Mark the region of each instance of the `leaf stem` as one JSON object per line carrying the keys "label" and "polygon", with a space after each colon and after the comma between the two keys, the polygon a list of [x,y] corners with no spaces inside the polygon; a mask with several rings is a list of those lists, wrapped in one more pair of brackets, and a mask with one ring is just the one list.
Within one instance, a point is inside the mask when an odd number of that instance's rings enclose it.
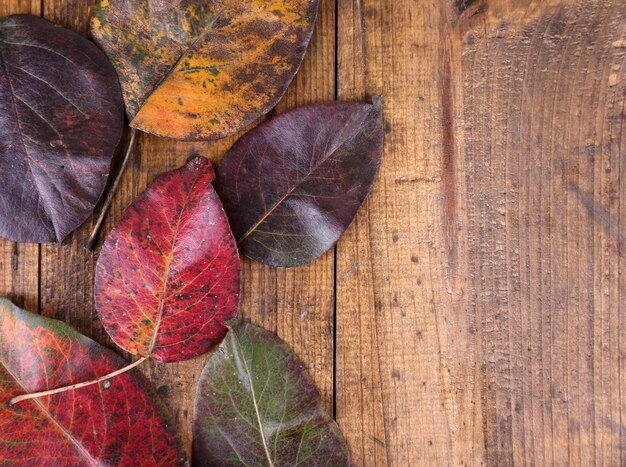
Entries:
{"label": "leaf stem", "polygon": [[134,147],[137,133],[137,129],[131,127],[130,139],[120,168],[117,174],[114,182],[110,190],[104,203],[98,219],[89,239],[85,247],[88,251],[93,251],[97,243],[101,227],[105,217],[109,209],[123,174],[130,159],[130,155]]}
{"label": "leaf stem", "polygon": [[8,401],[10,406],[25,400],[47,396],[71,390],[73,390],[92,385],[109,379],[126,372],[134,368],[144,362],[149,357],[141,357],[141,358],[129,365],[106,375],[91,381],[84,382],[72,385],[45,391],[17,396]]}

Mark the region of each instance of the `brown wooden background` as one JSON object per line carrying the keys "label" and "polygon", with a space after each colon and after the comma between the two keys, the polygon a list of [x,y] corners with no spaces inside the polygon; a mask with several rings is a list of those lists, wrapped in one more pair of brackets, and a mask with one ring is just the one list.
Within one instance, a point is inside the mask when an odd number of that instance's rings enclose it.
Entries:
{"label": "brown wooden background", "polygon": [[[310,265],[292,270],[272,269],[244,259],[242,315],[285,338],[303,358],[347,438],[356,465],[434,465],[485,464],[626,465],[626,250],[624,228],[626,221],[625,103],[626,99],[626,0],[323,0],[317,28],[304,65],[277,111],[316,101],[384,95],[386,146],[382,168],[369,201],[336,248]],[[27,309],[67,321],[98,341],[110,344],[94,312],[92,290],[95,255],[83,250],[93,220],[88,221],[61,246],[0,243],[0,291]],[[105,230],[158,173],[180,166],[194,150],[217,162],[236,138],[213,143],[180,143],[143,135],[106,223]],[[192,399],[204,358],[180,364],[148,364],[142,368],[171,407],[187,449],[191,444]],[[0,0],[0,14],[33,13],[85,34],[92,0]]]}

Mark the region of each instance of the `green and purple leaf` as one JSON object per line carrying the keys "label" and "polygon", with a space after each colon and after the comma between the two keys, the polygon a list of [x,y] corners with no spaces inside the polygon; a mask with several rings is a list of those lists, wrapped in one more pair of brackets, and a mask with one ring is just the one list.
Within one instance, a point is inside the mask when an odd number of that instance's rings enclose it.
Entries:
{"label": "green and purple leaf", "polygon": [[254,129],[242,137],[227,154],[218,168],[216,187],[228,216],[238,244],[244,254],[258,261],[274,266],[292,267],[310,262],[332,247],[350,224],[369,192],[380,164],[383,146],[383,128],[380,106],[362,103],[333,102],[298,108],[274,118]]}
{"label": "green and purple leaf", "polygon": [[238,252],[225,214],[219,199],[211,184],[214,178],[214,172],[208,160],[196,155],[182,168],[162,175],[126,210],[105,241],[96,266],[95,295],[96,308],[106,330],[118,346],[133,354],[166,362],[186,360],[206,352],[221,340],[228,330],[223,321],[233,318],[238,311],[240,286],[240,262]]}
{"label": "green and purple leaf", "polygon": [[106,184],[111,160],[122,133],[124,118],[122,96],[116,73],[104,54],[92,43],[78,34],[35,16],[17,15],[0,19],[0,236],[19,242],[60,242],[89,217]]}
{"label": "green and purple leaf", "polygon": [[75,331],[64,323],[24,311],[5,299],[0,299],[0,407],[0,458],[2,465],[129,465],[178,465],[186,462],[178,439],[167,419],[161,412],[156,394],[146,386],[146,382],[139,372],[133,370],[99,384],[40,398],[23,401],[11,406],[8,400],[17,395],[61,387],[95,379],[123,367],[127,364],[120,356]]}
{"label": "green and purple leaf", "polygon": [[350,464],[348,448],[340,429],[322,407],[317,391],[302,363],[288,346],[276,336],[251,324],[237,323],[229,332],[219,348],[208,361],[201,375],[194,410],[194,464],[205,466],[228,466],[243,465],[266,466],[341,466]]}

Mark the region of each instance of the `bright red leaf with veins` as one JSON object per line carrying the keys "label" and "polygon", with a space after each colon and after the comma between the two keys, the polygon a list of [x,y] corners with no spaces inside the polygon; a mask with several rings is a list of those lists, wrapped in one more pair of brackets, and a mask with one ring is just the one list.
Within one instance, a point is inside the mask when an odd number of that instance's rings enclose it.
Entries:
{"label": "bright red leaf with veins", "polygon": [[149,390],[143,377],[136,371],[128,372],[98,384],[49,396],[23,401],[11,406],[7,403],[13,396],[89,381],[123,367],[126,363],[120,356],[75,331],[64,323],[21,310],[6,299],[0,300],[0,464],[37,466],[52,465],[125,465],[132,466],[181,465],[185,461],[180,445],[168,421],[160,412],[154,392]]}
{"label": "bright red leaf with veins", "polygon": [[97,265],[95,287],[96,307],[105,328],[117,345],[131,353],[165,362],[186,360],[206,352],[223,338],[227,331],[224,322],[236,314],[239,302],[240,280],[240,263],[236,245],[220,201],[211,184],[215,176],[209,161],[202,157],[196,156],[180,169],[162,175],[127,209],[104,243]]}

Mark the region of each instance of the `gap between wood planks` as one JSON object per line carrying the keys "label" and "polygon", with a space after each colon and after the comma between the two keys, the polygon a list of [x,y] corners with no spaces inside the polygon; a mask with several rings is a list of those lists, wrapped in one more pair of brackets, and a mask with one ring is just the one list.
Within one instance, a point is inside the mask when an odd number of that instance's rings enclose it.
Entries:
{"label": "gap between wood planks", "polygon": [[[337,392],[336,388],[337,382],[337,291],[338,269],[337,265],[338,261],[338,251],[336,243],[333,247],[333,345],[333,366],[332,379],[333,383],[332,406],[332,418],[336,420],[336,410]],[[339,9],[338,0],[335,0],[334,4],[335,24],[334,49],[335,53],[334,60],[334,99],[338,101],[339,93],[339,56],[338,52],[339,42]]]}

